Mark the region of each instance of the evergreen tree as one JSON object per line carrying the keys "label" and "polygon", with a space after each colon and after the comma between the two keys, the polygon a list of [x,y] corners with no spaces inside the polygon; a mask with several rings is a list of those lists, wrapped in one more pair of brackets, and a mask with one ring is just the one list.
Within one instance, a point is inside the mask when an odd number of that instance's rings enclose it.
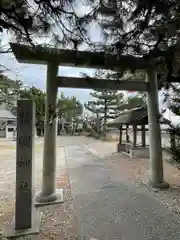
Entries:
{"label": "evergreen tree", "polygon": [[0,0],[0,32],[4,32],[6,31],[18,40],[18,42],[27,42],[36,45],[38,38],[48,39],[50,41],[45,44],[50,44],[54,45],[59,44],[60,46],[69,44],[74,45],[75,48],[82,41],[87,41],[88,37],[86,33],[86,26],[92,14],[85,11],[85,13],[81,15],[78,14],[79,7],[82,6],[82,2],[74,0],[62,0],[53,1],[41,0]]}
{"label": "evergreen tree", "polygon": [[[165,96],[164,100],[166,105],[166,109],[168,108],[171,112],[180,117],[180,88],[179,84],[176,84],[172,85],[171,83],[171,87],[168,91],[164,92],[164,96]],[[168,132],[170,136],[170,145],[169,149],[171,153],[172,157],[173,160],[179,164],[180,162],[180,124],[175,125],[172,123],[169,125]]]}
{"label": "evergreen tree", "polygon": [[[83,0],[66,0],[62,1],[32,0],[0,0],[0,32],[7,31],[15,34],[18,39],[36,44],[39,36],[45,37],[48,36],[51,44],[68,45],[70,44],[76,49],[81,42],[88,44],[91,48],[104,50],[118,55],[119,60],[122,55],[129,57],[125,63],[129,60],[132,64],[132,69],[136,69],[137,65],[133,63],[141,56],[147,64],[153,60],[157,60],[156,65],[165,60],[168,66],[171,77],[173,73],[172,64],[174,56],[172,53],[176,48],[175,44],[177,40],[177,34],[180,29],[180,16],[179,18],[180,7],[179,0],[165,0],[167,1],[158,0],[154,1],[150,0],[101,0],[97,1]],[[101,41],[101,45],[96,42],[92,43],[88,37],[92,22],[96,22],[100,27],[104,37]],[[87,11],[78,11],[83,6],[87,5]],[[120,61],[121,70],[124,70],[124,62]]]}
{"label": "evergreen tree", "polygon": [[16,101],[18,97],[18,93],[22,86],[22,82],[18,80],[15,81],[2,74],[0,74],[0,104],[3,103],[4,103],[8,105],[10,109],[16,104]]}
{"label": "evergreen tree", "polygon": [[[169,0],[165,1],[159,0],[155,1],[149,0],[134,0],[130,1],[122,0],[101,0],[97,2],[96,10],[96,15],[100,15],[98,22],[104,39],[96,48],[116,55],[117,60],[120,64],[115,70],[121,78],[127,70],[132,70],[134,71],[142,66],[142,64],[137,62],[138,59],[141,59],[145,65],[149,66],[149,63],[156,65],[161,74],[161,81],[167,86],[167,82],[178,81],[180,82],[180,78],[178,78],[179,66],[179,61],[180,40],[178,34],[180,27],[180,19],[179,15],[180,7],[179,0]],[[95,1],[90,1],[93,5]],[[108,60],[104,62],[108,64]],[[121,58],[125,56],[127,58]]]}
{"label": "evergreen tree", "polygon": [[97,130],[99,130],[101,133],[101,127],[98,127],[102,122],[102,132],[104,136],[106,136],[107,128],[107,123],[108,119],[113,119],[117,117],[119,112],[120,103],[121,103],[123,98],[123,94],[122,93],[118,93],[118,91],[109,90],[105,90],[101,89],[103,90],[95,90],[91,93],[90,93],[93,98],[95,98],[95,100],[93,101],[89,101],[86,105],[85,103],[85,108],[93,113],[95,113],[97,117]]}
{"label": "evergreen tree", "polygon": [[[72,135],[76,131],[81,120],[81,116],[83,112],[83,106],[74,96],[70,98],[61,93],[60,97],[57,102],[57,115],[61,122],[63,119],[68,122],[72,123]],[[58,124],[58,132],[60,135],[60,131],[61,129],[59,125]]]}
{"label": "evergreen tree", "polygon": [[44,128],[45,110],[45,99],[46,95],[42,90],[37,88],[33,86],[34,87],[26,88],[22,88],[22,89],[18,91],[18,98],[21,99],[25,99],[32,100],[35,102],[36,110],[36,123],[37,135],[43,135],[44,133]]}
{"label": "evergreen tree", "polygon": [[59,117],[63,116],[66,120],[67,121],[72,121],[72,119],[77,117],[81,115],[82,115],[83,109],[83,105],[73,96],[74,97],[70,97],[72,98],[65,96],[62,92],[59,98],[58,97],[57,105],[57,109],[58,115]]}
{"label": "evergreen tree", "polygon": [[125,104],[125,108],[127,109],[131,109],[139,107],[145,106],[147,105],[146,100],[146,93],[144,94],[137,94],[134,96],[129,96],[126,103]]}
{"label": "evergreen tree", "polygon": [[[5,31],[12,34],[18,38],[18,42],[23,41],[27,41],[36,46],[40,37],[50,40],[48,44],[58,47],[69,46],[77,50],[79,45],[83,43],[93,50],[102,50],[108,53],[113,53],[119,62],[114,70],[118,72],[121,77],[127,69],[127,62],[131,63],[128,70],[136,70],[139,66],[137,60],[141,59],[141,62],[148,67],[150,63],[154,62],[157,67],[162,68],[163,64],[163,76],[165,72],[167,82],[180,81],[179,72],[179,59],[176,54],[180,48],[180,41],[178,41],[178,33],[180,29],[180,16],[179,18],[180,7],[179,0],[165,0],[167,1],[158,0],[154,1],[150,0],[106,0],[93,1],[87,0],[81,0],[51,1],[43,0],[39,1],[35,0],[2,0],[0,3],[0,32]],[[99,24],[103,38],[100,43],[92,42],[89,36],[89,32],[92,22]],[[79,11],[79,7],[87,5],[87,11]],[[109,65],[108,55],[106,55],[107,59],[103,63]],[[126,57],[123,62],[121,56]]]}

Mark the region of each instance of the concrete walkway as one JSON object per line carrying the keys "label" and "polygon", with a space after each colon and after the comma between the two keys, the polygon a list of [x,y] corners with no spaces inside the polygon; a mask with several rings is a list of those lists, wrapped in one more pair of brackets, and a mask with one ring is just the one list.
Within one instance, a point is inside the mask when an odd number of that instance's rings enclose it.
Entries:
{"label": "concrete walkway", "polygon": [[80,235],[85,239],[96,238],[100,240],[114,239],[131,240],[142,240],[146,239],[150,240],[172,240],[179,239],[180,233],[179,226],[180,222],[177,216],[158,201],[147,193],[144,189],[138,188],[125,178],[121,176],[110,167],[105,158],[99,158],[87,149],[84,138],[78,137],[63,137],[63,139],[69,171],[71,186],[80,227]]}

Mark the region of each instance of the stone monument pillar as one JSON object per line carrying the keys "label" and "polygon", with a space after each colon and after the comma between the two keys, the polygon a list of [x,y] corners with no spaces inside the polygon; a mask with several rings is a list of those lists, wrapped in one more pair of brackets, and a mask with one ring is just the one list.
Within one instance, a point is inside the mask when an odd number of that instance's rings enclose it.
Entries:
{"label": "stone monument pillar", "polygon": [[35,170],[34,147],[35,125],[35,109],[32,100],[18,100],[17,105],[17,129],[16,152],[16,191],[15,214],[15,219],[12,223],[12,225],[6,226],[5,231],[5,236],[10,237],[38,233],[39,231],[39,223],[40,225],[39,217],[36,210],[34,206],[35,186]]}

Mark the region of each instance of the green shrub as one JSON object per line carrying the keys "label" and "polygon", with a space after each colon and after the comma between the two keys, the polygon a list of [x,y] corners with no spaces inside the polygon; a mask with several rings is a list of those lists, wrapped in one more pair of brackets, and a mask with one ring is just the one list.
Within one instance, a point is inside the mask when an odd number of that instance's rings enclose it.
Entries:
{"label": "green shrub", "polygon": [[170,147],[168,149],[172,156],[172,160],[179,164],[180,162],[180,125],[175,126],[171,125],[170,126],[168,130],[167,130],[170,135]]}

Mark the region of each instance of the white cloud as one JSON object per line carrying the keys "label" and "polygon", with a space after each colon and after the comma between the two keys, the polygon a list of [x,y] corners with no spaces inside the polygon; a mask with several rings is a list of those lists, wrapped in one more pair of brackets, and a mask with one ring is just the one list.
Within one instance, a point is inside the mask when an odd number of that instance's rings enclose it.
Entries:
{"label": "white cloud", "polygon": [[[33,85],[44,90],[45,90],[46,78],[46,66],[41,65],[23,64],[18,63],[16,59],[14,58],[13,54],[1,54],[0,63],[1,64],[7,67],[10,71],[6,73],[10,78],[14,79],[18,79],[22,80],[24,84],[29,86],[33,86]],[[82,102],[88,101],[91,97],[89,94],[91,90],[69,89],[59,89],[60,93],[61,92],[63,91],[65,95],[70,96],[74,96],[76,97]],[[94,70],[90,69],[84,69],[68,67],[59,67],[59,75],[64,76],[71,76],[73,77],[80,76],[80,73],[83,72],[89,75],[93,74]],[[91,25],[92,29],[90,29],[89,34],[93,41],[98,41],[100,38],[99,31],[96,26],[97,25],[93,24]],[[10,41],[9,34],[8,36],[5,32],[1,37],[1,43],[3,43],[3,45],[8,45],[8,41]],[[88,10],[86,6],[82,6],[77,5],[78,9],[79,9],[78,13],[80,14],[84,14],[84,12]],[[83,45],[82,44],[81,50],[83,46],[83,48],[87,48],[87,46]],[[42,39],[39,40],[42,42]]]}
{"label": "white cloud", "polygon": [[[19,79],[22,80],[25,85],[31,86],[35,86],[45,91],[46,77],[46,66],[42,65],[26,64],[22,64],[18,63],[14,57],[10,54],[6,54],[8,55],[1,55],[0,64],[4,64],[6,67],[10,69],[10,71],[5,73],[7,75],[11,78],[15,80],[15,79]],[[83,72],[87,74],[92,75],[93,74],[94,70],[89,69],[85,69],[68,67],[59,67],[59,74],[57,75],[64,76],[72,76],[76,77],[80,76],[80,73]],[[65,89],[59,89],[59,93],[63,91],[65,95],[70,96],[74,96],[76,97],[82,102],[88,101],[90,99],[89,92],[92,90],[71,89],[67,89],[63,88]]]}

